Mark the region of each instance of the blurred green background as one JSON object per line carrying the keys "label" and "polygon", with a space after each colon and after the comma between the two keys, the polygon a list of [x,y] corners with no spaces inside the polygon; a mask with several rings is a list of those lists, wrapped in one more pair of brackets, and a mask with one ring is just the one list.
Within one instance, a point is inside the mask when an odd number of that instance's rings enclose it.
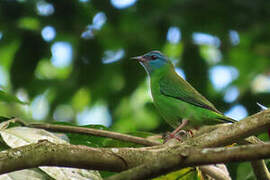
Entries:
{"label": "blurred green background", "polygon": [[181,0],[159,1],[113,0],[109,1],[85,0],[64,1],[66,0],[48,1],[2,0],[0,4],[0,86],[2,90],[14,94],[22,100],[31,103],[28,105],[0,104],[0,114],[4,116],[18,116],[26,120],[45,121],[63,121],[76,123],[81,125],[88,124],[102,124],[115,130],[123,132],[129,132],[137,130],[159,132],[171,129],[163,121],[152,105],[146,75],[143,69],[137,62],[130,60],[130,57],[140,55],[151,50],[159,50],[166,54],[175,64],[177,72],[217,106],[219,110],[234,118],[239,119],[259,111],[258,102],[266,106],[270,104],[270,32],[270,1],[230,1],[222,2],[193,0],[187,1]]}
{"label": "blurred green background", "polygon": [[91,124],[101,124],[120,132],[148,131],[155,132],[164,132],[172,129],[161,119],[152,104],[147,82],[146,74],[137,62],[130,60],[132,56],[141,55],[151,50],[160,50],[165,54],[175,63],[177,72],[188,81],[214,104],[221,111],[227,115],[236,119],[240,119],[261,110],[256,104],[258,102],[266,106],[270,105],[270,1],[262,0],[255,1],[249,0],[245,1],[233,0],[224,1],[202,0],[170,0],[166,1],[158,0],[112,0],[108,1],[92,0],[62,0],[52,1],[0,0],[0,89],[15,95],[22,100],[31,103],[27,105],[9,104],[0,101],[0,116],[16,116],[28,121],[60,121],[76,123],[80,125]]}

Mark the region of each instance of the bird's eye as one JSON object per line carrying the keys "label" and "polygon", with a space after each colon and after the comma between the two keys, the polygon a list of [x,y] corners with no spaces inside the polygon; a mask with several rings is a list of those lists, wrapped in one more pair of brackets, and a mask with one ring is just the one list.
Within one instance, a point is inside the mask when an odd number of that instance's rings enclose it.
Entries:
{"label": "bird's eye", "polygon": [[157,58],[157,56],[155,55],[151,55],[151,60],[156,60]]}

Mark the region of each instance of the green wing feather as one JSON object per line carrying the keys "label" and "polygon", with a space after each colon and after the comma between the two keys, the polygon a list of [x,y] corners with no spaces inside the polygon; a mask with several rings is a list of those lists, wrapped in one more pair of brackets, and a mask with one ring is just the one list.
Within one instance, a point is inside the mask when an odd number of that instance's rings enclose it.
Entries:
{"label": "green wing feather", "polygon": [[213,104],[212,104],[197,91],[187,82],[175,74],[175,76],[164,76],[159,82],[160,86],[160,90],[163,95],[175,98],[194,105],[220,113],[214,106]]}
{"label": "green wing feather", "polygon": [[[187,82],[180,77],[174,72],[171,72],[159,80],[160,89],[160,93],[164,95],[170,97],[175,98],[198,107],[204,108],[222,115],[222,113],[217,110],[214,105],[210,102],[197,91]],[[225,116],[220,118],[221,119],[228,122],[234,122],[236,121],[232,119]]]}

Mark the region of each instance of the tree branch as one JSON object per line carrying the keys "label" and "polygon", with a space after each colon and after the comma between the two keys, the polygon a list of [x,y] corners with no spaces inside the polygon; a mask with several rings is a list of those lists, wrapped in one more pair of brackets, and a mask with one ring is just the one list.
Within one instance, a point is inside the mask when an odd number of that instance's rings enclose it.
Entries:
{"label": "tree branch", "polygon": [[[108,179],[115,179],[119,180],[124,179],[141,179],[158,175],[169,171],[191,166],[195,166],[215,163],[241,161],[246,161],[270,157],[270,143],[251,145],[245,145],[227,148],[185,148],[182,152],[175,151],[168,147],[172,153],[165,154],[155,150],[141,151],[141,148],[92,148],[84,146],[79,146],[64,144],[56,144],[46,141],[41,141],[36,144],[32,144],[0,152],[0,174],[27,168],[32,168],[40,166],[55,166],[72,167],[98,170],[121,171],[132,167],[136,167]],[[144,154],[144,163],[147,164],[139,165],[142,164],[140,159],[137,159],[139,154]],[[130,153],[134,155],[130,158]],[[130,178],[126,178],[127,174]]]}
{"label": "tree branch", "polygon": [[[212,131],[210,133],[206,133],[196,137],[188,139],[181,144],[173,145],[174,150],[177,149],[179,153],[184,150],[187,146],[208,147],[222,146],[226,145],[231,144],[253,134],[255,134],[263,131],[270,128],[270,109],[263,111],[248,117],[236,123],[225,126]],[[147,177],[154,175],[159,176],[161,172],[163,173],[167,172],[163,169],[160,169],[158,165],[160,163],[154,162],[144,164],[124,172],[120,173],[119,176],[123,173],[124,175],[128,173],[131,178],[131,174],[135,172],[136,173],[138,169],[142,172],[138,174],[141,178],[143,173]],[[167,171],[169,171],[176,167],[180,167],[177,160],[176,163],[168,162],[169,158],[165,156],[165,158],[158,159],[157,161],[161,161],[161,165],[165,161]],[[152,168],[154,169],[159,169],[155,174],[146,174],[149,173],[145,170],[148,169],[150,173]],[[168,151],[168,155],[172,155],[170,153],[175,151]],[[154,166],[146,167],[151,164]],[[178,159],[176,158],[172,158],[173,160]]]}
{"label": "tree branch", "polygon": [[[270,180],[270,175],[265,163],[264,160],[254,160],[256,161],[251,161],[251,165],[254,173],[258,180]],[[241,140],[236,143],[240,144],[264,144],[264,142],[257,138],[253,136],[250,137],[242,140]]]}
{"label": "tree branch", "polygon": [[123,170],[127,168],[125,161],[110,151],[102,149],[86,147],[86,146],[63,144],[55,144],[45,140],[37,143],[19,147],[0,152],[0,174],[23,169],[30,168],[34,168],[40,166],[55,166],[74,167],[87,169],[91,169],[102,170],[106,169],[110,171],[118,171]]}
{"label": "tree branch", "polygon": [[266,158],[270,157],[270,143],[265,143],[267,144],[245,145],[235,147],[223,148],[189,148],[177,154],[170,154],[165,157],[159,158],[153,162],[144,164],[115,175],[108,178],[105,180],[130,180],[152,178],[171,171],[191,166],[195,166],[208,164],[221,163],[242,161],[246,161],[258,159]]}
{"label": "tree branch", "polygon": [[[174,139],[165,144],[151,147],[135,148],[91,148],[83,146],[77,146],[65,144],[53,144],[46,141],[5,151],[0,153],[0,173],[8,172],[25,168],[29,168],[47,165],[50,166],[59,166],[85,168],[98,170],[121,171],[126,169],[133,168],[122,173],[135,178],[134,171],[141,176],[146,175],[143,177],[157,176],[167,172],[189,166],[195,166],[205,164],[233,161],[256,160],[269,157],[269,144],[262,144],[242,146],[230,149],[222,148],[217,148],[204,150],[203,148],[227,145],[253,134],[260,132],[270,127],[270,110],[266,110],[249,117],[236,123],[220,128],[215,129],[209,133],[203,134],[193,138],[190,138],[181,143],[175,141]],[[215,159],[210,157],[217,152]],[[253,149],[254,152],[246,150],[249,148]],[[221,151],[224,155],[220,156]],[[224,150],[228,150],[229,154]],[[141,171],[139,174],[137,170]],[[198,156],[199,154],[203,157]]]}
{"label": "tree branch", "polygon": [[140,144],[148,146],[160,145],[161,143],[143,138],[130,135],[123,134],[115,132],[90,128],[78,127],[62,125],[44,124],[29,124],[28,127],[39,128],[48,130],[52,131],[65,132],[77,133],[84,134],[99,136],[111,138],[124,141],[129,142]]}
{"label": "tree branch", "polygon": [[[70,126],[64,125],[66,126],[47,124],[39,124],[33,123],[35,124],[28,124],[27,126],[29,127],[40,128],[52,131],[69,132],[73,132],[83,134],[88,134],[101,136],[106,137],[112,137],[119,140],[122,140],[135,143],[149,146],[154,145],[161,145],[161,143],[153,141],[149,141],[149,140],[138,137],[122,134],[104,130],[99,130],[91,128],[86,128]],[[203,166],[205,167],[200,167],[201,171],[216,179],[223,180],[228,180],[229,175],[222,175],[221,170],[217,170],[217,168],[213,168],[212,166]],[[117,136],[114,135],[117,134]]]}
{"label": "tree branch", "polygon": [[253,171],[258,180],[268,180],[270,179],[270,175],[265,163],[263,160],[255,160],[257,161],[253,161],[252,160],[251,165],[253,169]]}

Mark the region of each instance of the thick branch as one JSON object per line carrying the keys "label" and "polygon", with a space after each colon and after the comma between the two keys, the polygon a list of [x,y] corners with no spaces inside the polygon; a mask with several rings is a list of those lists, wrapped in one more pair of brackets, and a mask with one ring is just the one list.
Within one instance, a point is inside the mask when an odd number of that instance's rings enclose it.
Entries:
{"label": "thick branch", "polygon": [[[256,161],[251,161],[251,165],[254,173],[257,179],[260,180],[270,180],[270,175],[265,163],[264,160],[254,160]],[[263,144],[264,142],[257,138],[253,136],[250,137],[243,140],[238,141],[237,143],[240,144]]]}
{"label": "thick branch", "polygon": [[[128,169],[130,164],[126,160],[131,160],[129,154],[132,148],[94,148],[64,144],[55,144],[47,141],[43,141],[36,144],[32,144],[0,152],[0,172],[1,174],[17,170],[42,166],[59,166],[92,169],[100,170],[119,171],[126,169]],[[270,157],[270,143],[265,144],[245,145],[236,147],[226,148],[187,148],[180,152],[172,152],[165,156],[159,153],[149,152],[146,154],[146,158],[157,159],[149,163],[138,166],[135,168],[119,174],[123,178],[123,174],[127,174],[131,177],[135,177],[138,179],[143,179],[140,177],[148,177],[173,170],[190,166],[194,166],[208,164],[235,161],[246,161]],[[133,168],[135,165],[136,158],[133,157]],[[123,156],[118,156],[120,152]],[[141,174],[139,178],[137,173]],[[118,176],[116,179],[121,179]]]}
{"label": "thick branch", "polygon": [[184,144],[194,145],[208,147],[213,147],[226,145],[231,144],[235,142],[255,134],[260,133],[269,129],[270,127],[270,109],[263,111],[255,114],[244,119],[238,122],[224,126],[221,127],[214,130],[209,133],[205,133],[201,135],[190,140],[185,141]]}
{"label": "thick branch", "polygon": [[[248,117],[236,123],[228,125],[224,127],[219,128],[208,133],[203,134],[197,137],[191,138],[182,143],[183,144],[176,145],[168,149],[164,149],[164,152],[167,152],[167,156],[161,158],[154,162],[153,161],[149,163],[147,161],[145,164],[146,168],[142,165],[127,171],[120,173],[119,176],[123,173],[124,174],[130,174],[127,176],[131,177],[131,175],[134,171],[136,175],[138,168],[142,172],[138,174],[141,178],[143,173],[144,175],[144,171],[147,178],[148,177],[146,169],[149,164],[154,165],[148,168],[159,169],[156,175],[161,175],[160,172],[165,173],[166,171],[161,170],[156,166],[158,165],[157,161],[165,162],[166,169],[169,171],[173,170],[173,168],[178,167],[178,161],[174,163],[167,162],[168,158],[172,153],[176,151],[180,152],[184,150],[188,146],[207,147],[211,147],[228,145],[254,134],[261,132],[267,129],[269,129],[270,125],[270,109],[263,111]],[[268,174],[266,170],[264,174]],[[175,160],[177,158],[171,158]]]}
{"label": "thick branch", "polygon": [[[232,152],[237,154],[227,154],[226,159],[219,159],[220,153],[224,150],[218,149],[219,151],[217,159],[210,159],[203,161],[201,157],[197,157],[199,152],[195,152],[195,150],[199,151],[200,148],[219,146],[230,144],[248,136],[262,131],[265,129],[270,127],[270,109],[262,112],[258,113],[239,122],[214,130],[209,133],[200,135],[200,136],[188,139],[182,143],[171,143],[170,141],[166,144],[151,147],[137,148],[91,148],[83,146],[79,146],[59,144],[58,145],[47,142],[43,142],[10,150],[4,152],[0,152],[0,173],[2,173],[17,170],[24,168],[30,168],[44,165],[53,166],[60,166],[84,168],[101,170],[120,171],[134,167],[136,167],[134,172],[141,167],[149,165],[150,166],[142,170],[141,175],[148,172],[145,170],[150,170],[151,174],[150,175],[160,175],[161,172],[164,173],[175,169],[179,169],[183,167],[203,164],[227,162],[231,160],[237,161],[248,160],[255,160],[269,157],[269,154],[264,154],[265,150],[269,149],[269,144],[258,144],[256,149],[252,144],[248,146],[256,150],[256,153],[248,154],[248,152],[244,158],[242,153],[245,149],[241,150],[241,153],[234,152],[232,147]],[[158,169],[160,170],[160,163],[163,164],[164,171],[160,171],[156,174],[155,173]],[[189,149],[194,149],[191,157]],[[213,153],[210,148],[206,153],[209,152]],[[201,160],[197,161],[196,157]],[[129,172],[133,172],[133,169]],[[231,157],[227,155],[232,155]],[[184,156],[184,161],[182,161]],[[193,162],[191,161],[193,157]],[[126,174],[127,172],[122,172]]]}
{"label": "thick branch", "polygon": [[126,169],[127,165],[124,160],[116,155],[111,151],[96,148],[92,148],[84,146],[64,144],[55,144],[48,141],[43,141],[36,144],[32,144],[0,152],[0,174],[9,172],[28,168],[32,168],[40,166],[56,166],[73,167],[80,168],[101,170],[118,171]]}
{"label": "thick branch", "polygon": [[170,171],[186,167],[193,166],[218,163],[222,163],[240,161],[246,161],[258,159],[266,158],[270,157],[270,143],[265,144],[245,145],[235,147],[225,148],[189,148],[184,151],[177,154],[171,154],[166,157],[160,158],[153,162],[144,164],[131,169],[110,177],[106,180],[127,180],[144,179],[158,176]]}

